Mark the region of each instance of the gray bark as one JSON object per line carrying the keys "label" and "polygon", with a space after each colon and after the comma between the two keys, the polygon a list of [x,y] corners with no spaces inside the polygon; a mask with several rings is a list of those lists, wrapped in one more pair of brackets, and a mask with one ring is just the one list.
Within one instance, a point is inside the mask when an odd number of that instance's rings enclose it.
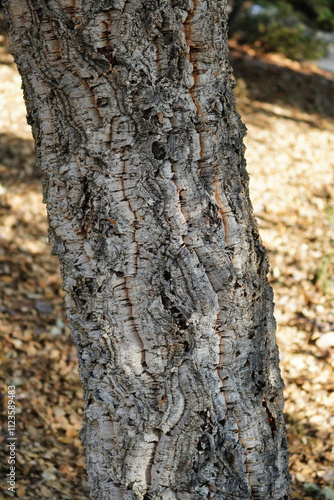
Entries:
{"label": "gray bark", "polygon": [[84,420],[81,435],[85,446],[92,498],[101,500],[286,499],[290,498],[287,447],[283,415],[283,384],[279,372],[271,289],[267,281],[268,262],[252,215],[242,142],[245,130],[235,109],[228,58],[226,2],[218,0],[4,0],[4,12],[9,28],[11,49],[22,77],[29,122],[32,126],[39,162],[44,173],[44,195],[47,205],[53,252],[59,256],[72,334],[77,347],[85,402]]}

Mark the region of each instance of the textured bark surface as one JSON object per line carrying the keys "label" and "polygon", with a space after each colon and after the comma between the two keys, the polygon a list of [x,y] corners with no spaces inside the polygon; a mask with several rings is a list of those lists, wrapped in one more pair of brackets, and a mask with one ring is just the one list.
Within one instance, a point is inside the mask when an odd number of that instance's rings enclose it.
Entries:
{"label": "textured bark surface", "polygon": [[242,143],[245,130],[235,109],[230,72],[227,60],[226,1],[213,0],[5,0],[4,5],[12,51],[22,76],[29,121],[32,125],[39,162],[44,173],[44,193],[48,211],[53,252],[59,256],[68,308],[68,317],[77,348],[85,399],[83,436],[93,499],[154,499],[173,500],[214,499],[289,499],[287,444],[282,412],[283,400],[275,335],[272,294],[266,278],[268,263],[252,214]]}

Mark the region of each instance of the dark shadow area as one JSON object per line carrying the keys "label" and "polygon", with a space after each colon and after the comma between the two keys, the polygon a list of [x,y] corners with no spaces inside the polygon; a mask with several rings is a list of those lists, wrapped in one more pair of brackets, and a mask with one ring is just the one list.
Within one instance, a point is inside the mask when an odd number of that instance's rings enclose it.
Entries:
{"label": "dark shadow area", "polygon": [[280,116],[278,117],[283,118],[286,120],[290,120],[297,123],[304,123],[308,125],[313,128],[319,128],[315,122],[311,120],[305,119],[298,117],[280,113],[274,113],[273,111],[265,109],[261,108],[263,109],[254,109],[252,114],[256,114],[269,117],[275,117]]}
{"label": "dark shadow area", "polygon": [[308,343],[314,343],[313,337],[314,333],[322,332],[324,333],[334,330],[334,320],[333,316],[329,316],[327,322],[326,319],[328,318],[319,317],[319,319],[315,318],[310,318],[300,311],[295,314],[295,317],[290,320],[288,324],[290,326],[295,327],[308,333]]}
{"label": "dark shadow area", "polygon": [[[1,12],[0,13],[0,64],[5,64],[10,65],[14,62],[13,58],[9,52],[8,48],[9,44],[8,36],[7,31],[7,26]],[[0,10],[1,8],[1,2],[0,4]]]}
{"label": "dark shadow area", "polygon": [[326,76],[322,74],[294,70],[290,68],[274,64],[266,61],[265,58],[253,57],[235,49],[231,49],[230,59],[235,79],[243,79],[246,85],[247,98],[253,100],[297,108],[305,113],[322,115],[326,117],[334,117],[334,77]]}
{"label": "dark shadow area", "polygon": [[36,166],[36,160],[33,141],[24,139],[11,134],[6,134],[0,133],[0,183],[5,186],[10,186],[17,183],[30,183],[41,177],[40,173]]}
{"label": "dark shadow area", "polygon": [[[300,443],[298,456],[290,457],[291,465],[298,460],[298,466],[305,471],[309,467],[307,458],[312,446],[312,440],[323,435],[322,427],[309,422],[307,419],[301,419],[290,413],[285,413],[285,419],[287,427],[289,440],[291,445],[297,441]],[[297,500],[306,499],[331,500],[333,490],[329,487],[324,488],[314,483],[304,482],[300,476],[293,476],[292,481],[293,493],[292,498]],[[334,475],[327,458],[328,455],[331,451],[331,442],[324,442],[321,450],[319,454],[319,461],[323,463],[324,471],[324,482],[330,483]],[[296,385],[302,385],[299,380]]]}
{"label": "dark shadow area", "polygon": [[[0,13],[0,47],[3,48],[5,48],[4,47],[8,49],[8,41],[7,26],[5,21],[1,12]],[[0,4],[0,10],[1,8],[1,2]]]}

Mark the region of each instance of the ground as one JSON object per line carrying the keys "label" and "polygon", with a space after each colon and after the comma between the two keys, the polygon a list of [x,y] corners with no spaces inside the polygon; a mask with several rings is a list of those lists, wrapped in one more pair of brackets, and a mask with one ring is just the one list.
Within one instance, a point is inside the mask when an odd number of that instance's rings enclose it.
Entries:
{"label": "ground", "polygon": [[[334,367],[334,245],[334,169],[333,158],[334,144],[333,75],[274,56],[258,57],[251,51],[233,46],[232,62],[238,84],[236,90],[238,108],[248,129],[246,157],[251,178],[250,184],[251,196],[263,239],[271,261],[270,280],[275,292],[275,313],[278,324],[277,337],[281,355],[281,368],[285,382],[286,418],[290,448],[291,472],[293,480],[293,499],[321,498],[327,500],[334,499]],[[0,438],[1,480],[7,475],[6,421],[6,385],[15,385],[17,398],[17,497],[27,499],[57,499],[84,500],[89,498],[82,445],[78,436],[82,414],[82,393],[78,377],[76,355],[67,325],[58,262],[50,253],[45,207],[42,203],[42,181],[36,168],[31,133],[26,122],[19,77],[5,46],[5,38],[0,39],[0,272],[3,286],[1,290],[0,329],[1,333],[0,378],[2,385],[3,434]],[[2,495],[7,498],[6,484],[1,482]]]}

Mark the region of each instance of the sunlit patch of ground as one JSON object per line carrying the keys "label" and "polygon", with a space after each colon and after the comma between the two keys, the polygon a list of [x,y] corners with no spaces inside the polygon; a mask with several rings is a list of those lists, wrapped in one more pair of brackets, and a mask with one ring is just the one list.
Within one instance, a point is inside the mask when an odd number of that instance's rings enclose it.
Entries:
{"label": "sunlit patch of ground", "polygon": [[[333,245],[334,241],[333,142],[334,123],[331,119],[301,111],[293,106],[251,100],[247,95],[247,82],[240,78],[237,89],[238,106],[249,131],[246,141],[248,166],[251,176],[251,195],[263,238],[271,261],[270,279],[275,291],[276,311],[282,370],[286,384],[286,411],[291,453],[291,467],[294,499],[309,498],[333,486],[334,440],[334,382],[333,371],[334,294]],[[1,364],[0,380],[6,385],[16,384],[17,390],[17,437],[18,497],[26,499],[89,499],[82,446],[78,436],[82,413],[82,393],[78,377],[75,352],[67,326],[57,258],[50,255],[45,208],[42,203],[41,182],[36,169],[31,134],[26,122],[19,78],[8,54],[2,51],[0,38],[0,143],[0,276],[2,284],[0,295]],[[1,478],[5,478],[7,450],[3,436],[0,440]]]}

